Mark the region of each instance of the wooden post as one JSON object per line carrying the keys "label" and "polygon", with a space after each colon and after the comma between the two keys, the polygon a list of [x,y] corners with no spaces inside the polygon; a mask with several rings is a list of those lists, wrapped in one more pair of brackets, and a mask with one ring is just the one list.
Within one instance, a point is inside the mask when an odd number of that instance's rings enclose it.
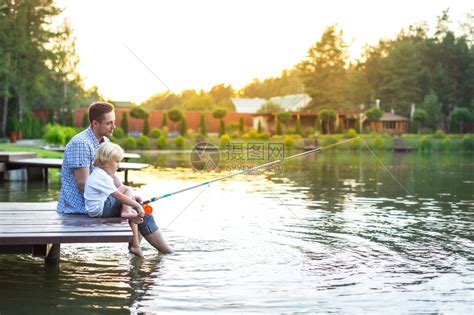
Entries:
{"label": "wooden post", "polygon": [[45,258],[45,264],[56,264],[59,262],[60,256],[60,244],[48,244],[48,248],[49,248],[47,255]]}

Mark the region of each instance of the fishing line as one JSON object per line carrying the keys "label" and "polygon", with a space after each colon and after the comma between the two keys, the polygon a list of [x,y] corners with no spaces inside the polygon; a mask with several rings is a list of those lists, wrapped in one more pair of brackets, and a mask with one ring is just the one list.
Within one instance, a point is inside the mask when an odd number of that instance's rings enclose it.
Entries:
{"label": "fishing line", "polygon": [[266,163],[247,169],[239,171],[198,184],[173,192],[159,196],[153,197],[148,200],[142,202],[143,205],[163,199],[186,191],[190,190],[216,182],[238,175],[247,173],[251,173],[261,169],[268,168],[276,164],[282,163],[286,161],[305,156],[315,153],[318,153],[341,144],[354,140],[352,139],[348,139],[343,141],[321,147],[301,153],[297,154],[284,158]]}
{"label": "fishing line", "polygon": [[388,169],[380,159],[370,147],[366,141],[363,138],[359,137],[365,145],[375,158],[380,164],[387,173],[392,177],[394,181],[398,183],[401,188],[410,196],[413,196],[400,182]]}
{"label": "fishing line", "polygon": [[171,224],[175,222],[193,203],[206,191],[208,190],[210,186],[208,185],[191,200],[192,201],[188,203],[172,220],[163,230],[167,230]]}

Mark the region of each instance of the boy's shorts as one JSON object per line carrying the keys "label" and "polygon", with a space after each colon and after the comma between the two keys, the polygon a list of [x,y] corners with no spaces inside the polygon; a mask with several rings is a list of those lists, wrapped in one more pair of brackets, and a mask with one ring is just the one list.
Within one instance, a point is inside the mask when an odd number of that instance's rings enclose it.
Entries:
{"label": "boy's shorts", "polygon": [[[110,217],[121,217],[121,211],[122,205],[111,193],[108,197],[104,203],[103,212],[101,216],[105,218]],[[158,230],[158,227],[152,215],[145,214],[144,218],[142,223],[138,224],[139,232],[144,236],[151,234]]]}

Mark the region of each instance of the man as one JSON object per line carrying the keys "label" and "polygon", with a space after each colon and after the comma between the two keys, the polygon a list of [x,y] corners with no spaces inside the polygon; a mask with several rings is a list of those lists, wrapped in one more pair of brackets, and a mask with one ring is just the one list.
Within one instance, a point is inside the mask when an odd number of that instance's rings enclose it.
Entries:
{"label": "man", "polygon": [[[95,154],[101,143],[105,141],[109,141],[108,137],[112,136],[115,126],[115,115],[113,106],[108,103],[97,102],[90,105],[89,110],[89,115],[90,127],[73,137],[66,147],[61,172],[61,188],[57,211],[61,213],[87,214],[85,208],[85,203],[83,194],[86,180],[93,169],[93,162]],[[113,180],[118,182],[118,179]]]}
{"label": "man", "polygon": [[[85,130],[74,136],[67,145],[65,150],[61,172],[61,189],[57,209],[58,213],[73,214],[87,214],[85,209],[84,190],[85,184],[89,175],[92,171],[94,167],[93,162],[95,154],[102,142],[110,140],[106,137],[112,136],[115,128],[115,115],[113,105],[105,102],[95,102],[90,105],[88,113],[89,115],[90,126]],[[163,253],[171,253],[172,251],[168,246],[161,235],[152,215],[145,215],[143,223],[138,225],[140,232],[150,244]],[[114,184],[118,187],[122,186],[122,182],[114,175]],[[142,200],[139,196],[134,196],[135,200],[140,203]]]}

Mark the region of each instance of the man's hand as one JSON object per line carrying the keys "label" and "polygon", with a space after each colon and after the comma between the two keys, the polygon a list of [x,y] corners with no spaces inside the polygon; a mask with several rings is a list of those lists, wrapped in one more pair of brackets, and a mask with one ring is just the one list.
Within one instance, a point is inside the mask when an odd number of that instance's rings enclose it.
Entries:
{"label": "man's hand", "polygon": [[141,204],[143,201],[143,199],[139,196],[133,196],[133,199],[139,203]]}

